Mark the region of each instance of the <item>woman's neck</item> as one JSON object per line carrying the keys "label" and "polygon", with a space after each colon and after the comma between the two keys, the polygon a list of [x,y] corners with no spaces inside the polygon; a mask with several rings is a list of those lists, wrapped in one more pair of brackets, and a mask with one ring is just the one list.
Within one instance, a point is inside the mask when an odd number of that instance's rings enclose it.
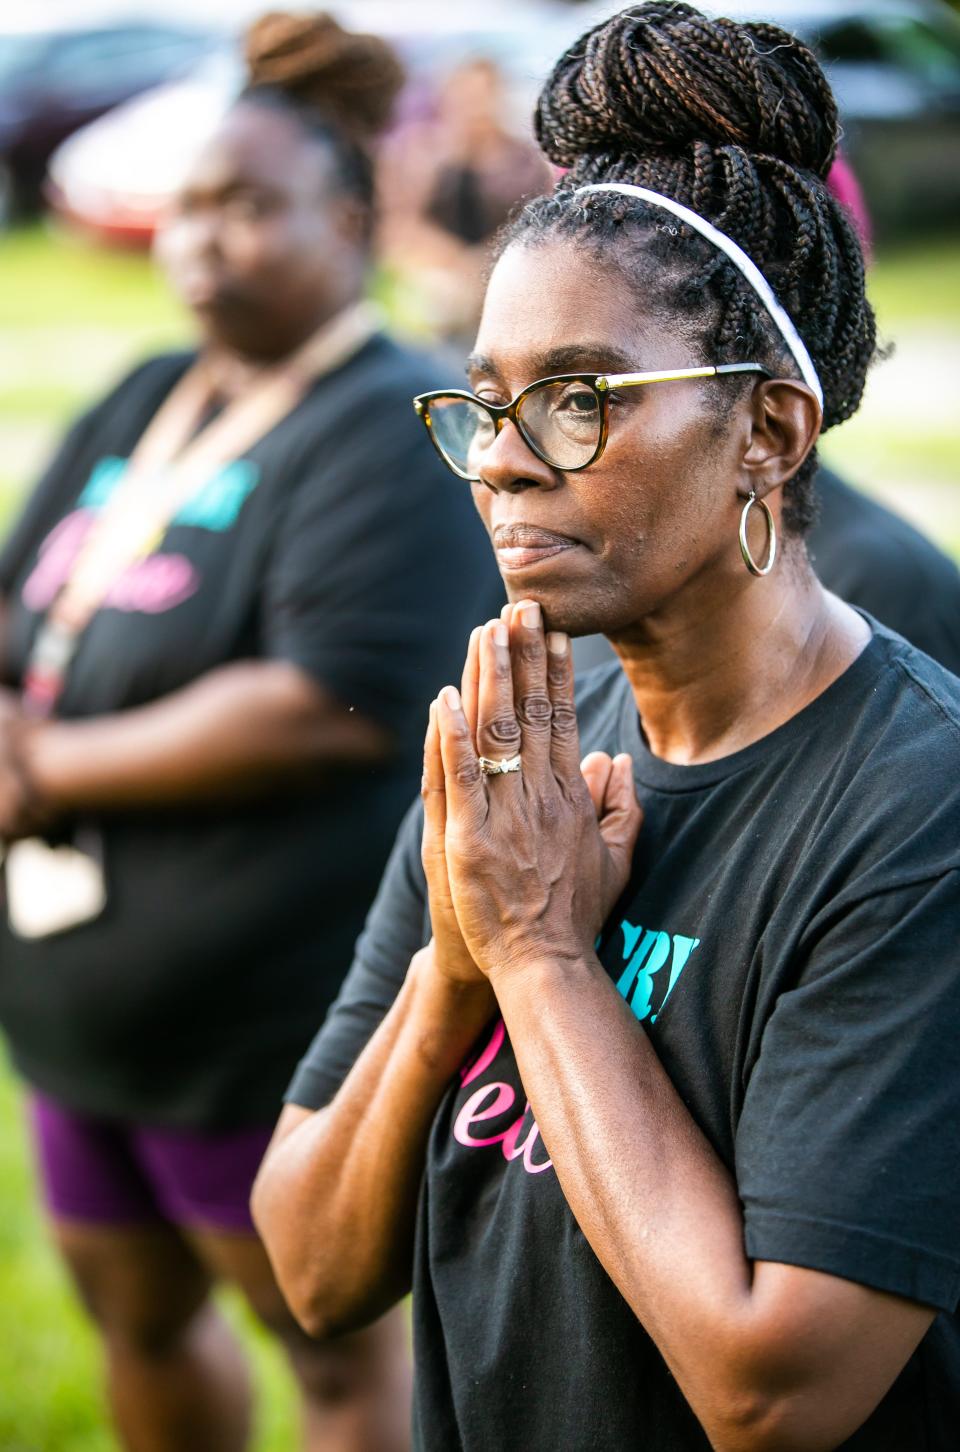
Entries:
{"label": "woman's neck", "polygon": [[802,544],[785,551],[775,575],[761,581],[746,577],[732,593],[728,577],[719,587],[693,588],[657,615],[610,639],[632,687],[646,739],[654,755],[677,764],[694,764],[725,757],[770,733],[822,693],[858,656],[871,636],[867,624],[848,606],[823,590],[811,569]]}
{"label": "woman's neck", "polygon": [[210,341],[202,349],[203,361],[214,391],[218,398],[228,402],[240,397],[280,360],[256,358],[230,348],[223,344]]}
{"label": "woman's neck", "polygon": [[215,391],[220,398],[228,402],[240,396],[268,372],[281,366],[319,331],[361,300],[359,294],[347,298],[335,308],[305,319],[297,329],[270,339],[270,345],[262,349],[252,350],[221,338],[209,337],[201,345],[201,355]]}

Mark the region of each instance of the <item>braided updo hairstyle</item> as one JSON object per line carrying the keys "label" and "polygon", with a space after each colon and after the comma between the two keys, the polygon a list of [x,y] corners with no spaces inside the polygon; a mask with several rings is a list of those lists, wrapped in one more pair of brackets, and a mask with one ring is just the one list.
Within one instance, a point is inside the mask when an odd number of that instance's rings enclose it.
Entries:
{"label": "braided updo hairstyle", "polygon": [[[627,9],[587,33],[560,58],[542,91],[535,116],[536,136],[548,159],[567,170],[552,195],[530,202],[504,232],[499,247],[567,235],[619,267],[649,306],[661,308],[706,349],[703,362],[759,361],[781,376],[797,377],[796,365],[757,295],[726,256],[670,214],[637,198],[615,193],[575,194],[577,188],[594,182],[627,182],[655,190],[693,209],[734,239],[762,270],[797,328],[818,370],[824,393],[824,429],[849,417],[858,407],[875,345],[875,319],[865,297],[863,256],[854,226],[824,184],[838,145],[838,117],[832,92],[814,56],[800,41],[774,25],[707,18],[688,4],[650,0]],[[813,453],[784,490],[784,528],[801,534],[815,518]]]}
{"label": "braided updo hairstyle", "polygon": [[347,32],[333,17],[325,13],[297,14],[270,12],[257,19],[246,33],[244,49],[249,78],[239,101],[278,109],[294,115],[308,134],[328,145],[335,160],[339,185],[371,209],[374,192],[372,146],[380,132],[386,128],[405,75],[391,47],[377,36]]}

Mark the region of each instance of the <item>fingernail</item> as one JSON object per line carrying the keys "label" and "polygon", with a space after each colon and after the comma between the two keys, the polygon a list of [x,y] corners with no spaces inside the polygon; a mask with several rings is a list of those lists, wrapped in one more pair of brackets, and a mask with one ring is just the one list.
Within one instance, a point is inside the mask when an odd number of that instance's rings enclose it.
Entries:
{"label": "fingernail", "polygon": [[504,622],[498,620],[493,631],[493,636],[495,643],[499,646],[504,647],[508,645],[509,641],[509,634],[507,626]]}
{"label": "fingernail", "polygon": [[558,632],[550,632],[547,636],[547,647],[549,652],[556,655],[561,656],[566,654],[568,643],[568,638],[564,633]]}
{"label": "fingernail", "polygon": [[527,628],[534,629],[538,628],[540,624],[541,614],[539,603],[534,602],[521,608],[521,618],[523,625]]}
{"label": "fingernail", "polygon": [[441,695],[447,708],[453,712],[459,712],[461,709],[461,701],[459,693],[454,686],[448,685],[442,689]]}

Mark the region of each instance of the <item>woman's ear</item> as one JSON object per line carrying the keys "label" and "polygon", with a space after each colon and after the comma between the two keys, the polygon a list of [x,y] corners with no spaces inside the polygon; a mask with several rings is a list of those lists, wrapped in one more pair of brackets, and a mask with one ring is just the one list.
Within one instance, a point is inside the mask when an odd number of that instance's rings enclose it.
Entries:
{"label": "woman's ear", "polygon": [[820,407],[813,393],[804,384],[790,380],[763,380],[754,388],[750,406],[750,433],[741,463],[745,497],[752,491],[761,499],[785,484],[798,470],[814,446],[819,435],[822,418]]}

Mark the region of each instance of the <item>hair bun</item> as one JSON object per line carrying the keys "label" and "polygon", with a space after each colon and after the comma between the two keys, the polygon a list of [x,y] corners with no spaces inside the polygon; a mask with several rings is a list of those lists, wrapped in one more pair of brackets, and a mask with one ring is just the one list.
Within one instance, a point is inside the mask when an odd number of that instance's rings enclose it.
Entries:
{"label": "hair bun", "polygon": [[534,120],[540,147],[555,164],[569,167],[587,153],[643,155],[651,150],[676,155],[698,142],[716,147],[733,145],[777,158],[825,177],[836,151],[838,124],[836,107],[822,71],[809,49],[786,31],[767,23],[744,24],[706,17],[689,4],[654,0],[629,8],[589,31],[561,57],[544,87]]}
{"label": "hair bun", "polygon": [[388,43],[376,36],[348,32],[327,13],[298,14],[269,12],[252,23],[245,37],[245,52],[250,88],[269,87],[287,92],[292,99],[312,107],[358,141],[368,141],[385,128],[404,78],[402,67]]}

